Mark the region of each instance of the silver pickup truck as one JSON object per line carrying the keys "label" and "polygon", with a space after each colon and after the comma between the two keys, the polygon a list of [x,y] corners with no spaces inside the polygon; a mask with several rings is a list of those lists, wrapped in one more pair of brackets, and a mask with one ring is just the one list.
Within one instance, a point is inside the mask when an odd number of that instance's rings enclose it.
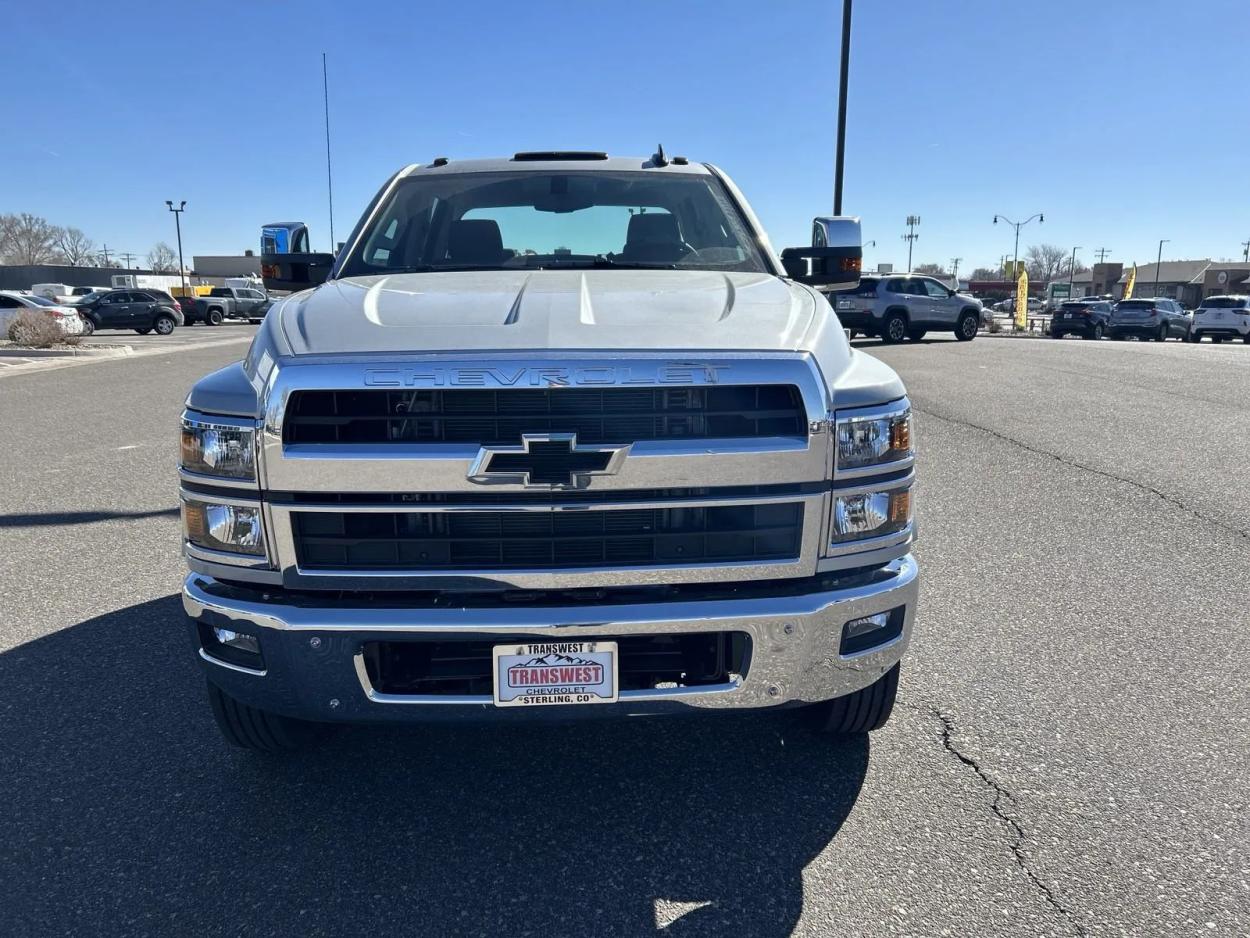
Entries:
{"label": "silver pickup truck", "polygon": [[854,287],[861,267],[858,219],[816,218],[812,245],[776,254],[742,195],[722,171],[661,152],[646,160],[580,152],[520,153],[511,158],[407,166],[385,183],[336,257],[304,253],[261,257],[268,287],[296,292],[274,305],[244,361],[207,376],[192,387],[182,420],[180,474],[187,575],[182,595],[217,723],[232,744],[270,752],[298,747],[337,723],[466,719],[523,720],[801,707],[830,733],[859,733],[883,726],[890,713],[917,605],[912,486],[914,454],[910,406],[897,374],[852,347],[822,291]]}

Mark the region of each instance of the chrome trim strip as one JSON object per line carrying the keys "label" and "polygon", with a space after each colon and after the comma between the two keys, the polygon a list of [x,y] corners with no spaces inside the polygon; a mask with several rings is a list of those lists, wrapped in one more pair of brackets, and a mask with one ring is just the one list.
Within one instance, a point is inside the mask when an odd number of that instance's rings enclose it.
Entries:
{"label": "chrome trim strip", "polygon": [[881,536],[850,541],[830,543],[826,549],[825,558],[839,557],[870,552],[881,548],[902,544],[909,544],[914,537],[914,521],[899,531]]}
{"label": "chrome trim strip", "polygon": [[844,468],[836,472],[835,482],[842,479],[855,479],[882,475],[913,468],[915,461],[914,454],[894,461],[849,469]]}
{"label": "chrome trim strip", "polygon": [[[371,504],[321,502],[313,503],[271,503],[272,510],[288,512],[377,513],[421,513],[562,512],[583,512],[662,508],[735,506],[796,503],[805,503],[824,494],[820,492],[813,494],[798,493],[757,496],[695,497],[597,502],[558,502],[475,503],[463,504],[407,502],[397,503],[375,503]],[[883,485],[872,490],[883,489]]]}
{"label": "chrome trim strip", "polygon": [[267,669],[259,670],[249,668],[220,660],[210,655],[201,647],[199,650],[199,655],[203,660],[226,669],[240,673],[249,675],[262,677],[268,674]]}
{"label": "chrome trim strip", "polygon": [[273,569],[266,556],[262,555],[235,553],[207,548],[194,544],[184,537],[183,544],[184,556],[190,559],[195,559],[215,564],[233,567],[239,567],[258,570],[269,570]]}
{"label": "chrome trim strip", "polygon": [[179,467],[178,472],[180,481],[183,482],[215,487],[236,489],[254,492],[258,492],[258,482],[254,479],[242,479],[208,475],[195,472]]}
{"label": "chrome trim strip", "polygon": [[907,475],[894,479],[883,479],[874,481],[870,479],[862,480],[856,480],[854,484],[833,488],[830,493],[831,497],[836,497],[874,492],[892,491],[912,486],[915,481],[915,472],[911,471]]}

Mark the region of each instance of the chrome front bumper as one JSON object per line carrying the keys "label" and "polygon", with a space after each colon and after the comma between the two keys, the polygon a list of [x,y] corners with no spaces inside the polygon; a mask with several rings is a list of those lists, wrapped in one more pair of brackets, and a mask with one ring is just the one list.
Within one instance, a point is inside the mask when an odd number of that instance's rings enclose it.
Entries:
{"label": "chrome front bumper", "polygon": [[[597,716],[770,707],[815,702],[846,695],[872,683],[900,660],[910,639],[918,598],[918,569],[909,554],[866,575],[813,577],[813,591],[798,591],[794,580],[756,586],[743,598],[683,598],[646,603],[461,607],[377,605],[272,590],[227,585],[197,572],[187,576],[182,594],[196,648],[210,680],[234,697],[253,706],[304,719],[357,722],[486,717],[496,719]],[[515,636],[541,636],[541,640],[705,631],[744,631],[751,637],[751,652],[745,675],[728,683],[709,686],[622,691],[619,703],[595,706],[506,709],[494,707],[489,696],[402,696],[377,693],[370,685],[360,649],[365,642],[413,638],[497,637],[501,643]],[[264,658],[264,670],[248,670],[213,659],[200,645],[195,622],[257,635]],[[852,619],[902,608],[903,632],[887,642],[853,655],[838,654],[843,625]]]}

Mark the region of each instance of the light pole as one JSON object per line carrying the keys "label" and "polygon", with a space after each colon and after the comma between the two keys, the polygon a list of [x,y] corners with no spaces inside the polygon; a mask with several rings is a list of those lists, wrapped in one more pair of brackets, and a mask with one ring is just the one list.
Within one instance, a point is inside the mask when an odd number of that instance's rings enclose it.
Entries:
{"label": "light pole", "polygon": [[185,268],[183,263],[183,259],[180,228],[180,215],[185,209],[186,201],[182,200],[178,208],[174,208],[172,200],[166,200],[166,204],[169,210],[175,214],[177,239],[179,262],[179,269],[182,291],[182,295],[186,297],[186,289]]}
{"label": "light pole", "polygon": [[901,236],[903,240],[908,241],[908,261],[907,270],[910,274],[912,267],[912,254],[914,242],[919,237],[914,230],[921,220],[918,215],[908,215],[906,221],[908,228],[908,233]]}
{"label": "light pole", "polygon": [[1015,228],[1015,241],[1013,267],[1013,279],[1018,279],[1018,251],[1019,235],[1020,229],[1036,219],[1040,223],[1044,223],[1044,215],[1041,213],[1037,213],[1022,222],[1014,222],[1004,216],[999,215],[995,215],[992,223],[997,224],[1000,219],[1006,224],[1011,225]]}
{"label": "light pole", "polygon": [[951,258],[952,270],[952,278],[958,286],[958,266],[962,259],[959,257]]}
{"label": "light pole", "polygon": [[1069,300],[1073,299],[1072,293],[1073,289],[1073,283],[1076,251],[1080,249],[1080,246],[1074,246],[1072,252],[1069,268],[1068,298]]}
{"label": "light pole", "polygon": [[849,66],[850,38],[852,7],[852,0],[843,0],[843,11],[840,74],[840,86],[836,149],[834,215],[842,215],[842,204],[846,118]]}
{"label": "light pole", "polygon": [[1171,239],[1162,239],[1159,241],[1154,282],[1153,296],[1158,297],[1158,290],[1159,276],[1161,264],[1161,254],[1163,243],[1169,243]]}

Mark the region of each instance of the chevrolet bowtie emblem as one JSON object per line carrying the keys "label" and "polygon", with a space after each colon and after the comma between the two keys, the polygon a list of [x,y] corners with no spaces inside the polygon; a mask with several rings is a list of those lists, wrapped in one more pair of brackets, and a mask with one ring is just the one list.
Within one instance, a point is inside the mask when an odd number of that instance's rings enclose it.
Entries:
{"label": "chevrolet bowtie emblem", "polygon": [[470,467],[467,476],[470,481],[481,484],[509,484],[542,489],[581,489],[589,486],[593,477],[616,474],[631,445],[579,445],[575,433],[551,433],[547,434],[523,434],[520,446],[482,446]]}

